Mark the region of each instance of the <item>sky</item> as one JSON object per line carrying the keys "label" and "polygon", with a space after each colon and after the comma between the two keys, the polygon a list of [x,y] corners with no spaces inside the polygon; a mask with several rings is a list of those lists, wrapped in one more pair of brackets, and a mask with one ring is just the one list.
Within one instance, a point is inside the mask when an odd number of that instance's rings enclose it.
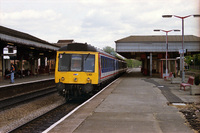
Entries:
{"label": "sky", "polygon": [[[168,14],[181,16],[185,16],[195,14],[200,14],[200,0],[0,0],[0,25],[23,32],[27,33],[51,43],[55,43],[59,40],[65,40],[72,39],[76,42],[88,43],[99,48],[102,48],[108,46],[115,48],[115,41],[132,35],[165,35],[165,32],[153,32],[154,29],[170,30],[173,29],[182,29],[182,23],[180,19],[174,17],[170,18],[162,18],[162,15]],[[200,19],[198,18],[190,17],[184,20],[184,35],[191,35],[200,36]],[[170,31],[169,35],[182,35],[182,32],[175,33]]]}

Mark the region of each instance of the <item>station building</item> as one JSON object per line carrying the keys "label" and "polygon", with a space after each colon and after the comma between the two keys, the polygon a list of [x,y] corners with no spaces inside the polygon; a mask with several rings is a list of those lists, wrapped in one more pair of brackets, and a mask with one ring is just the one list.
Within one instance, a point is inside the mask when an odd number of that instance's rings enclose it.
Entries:
{"label": "station building", "polygon": [[[116,52],[120,54],[128,59],[136,59],[142,61],[142,67],[141,72],[145,75],[157,75],[162,78],[165,72],[166,68],[165,61],[166,63],[166,50],[168,51],[167,58],[167,62],[168,72],[172,72],[175,76],[179,75],[180,71],[180,56],[179,52],[182,48],[182,35],[172,35],[168,36],[168,46],[167,48],[166,41],[166,36],[129,36],[115,41],[116,45]],[[192,35],[185,35],[184,38],[184,49],[186,49],[185,57],[187,55],[191,55],[200,53],[200,37],[199,37]]]}
{"label": "station building", "polygon": [[15,64],[17,72],[18,73],[23,74],[24,76],[32,74],[51,73],[49,72],[54,71],[55,67],[55,60],[56,52],[59,48],[59,46],[57,46],[48,42],[33,36],[29,34],[18,31],[8,28],[1,26],[0,27],[0,79],[5,78],[6,74],[9,72],[10,68],[10,63],[11,63]]}

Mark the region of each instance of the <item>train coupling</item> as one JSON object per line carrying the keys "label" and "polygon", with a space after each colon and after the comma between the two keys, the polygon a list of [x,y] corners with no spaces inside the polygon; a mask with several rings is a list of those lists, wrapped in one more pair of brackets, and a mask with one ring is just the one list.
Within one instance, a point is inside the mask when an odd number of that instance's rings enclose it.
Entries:
{"label": "train coupling", "polygon": [[56,84],[56,88],[60,95],[64,95],[63,94],[65,90],[65,84],[61,83],[63,82],[59,82]]}

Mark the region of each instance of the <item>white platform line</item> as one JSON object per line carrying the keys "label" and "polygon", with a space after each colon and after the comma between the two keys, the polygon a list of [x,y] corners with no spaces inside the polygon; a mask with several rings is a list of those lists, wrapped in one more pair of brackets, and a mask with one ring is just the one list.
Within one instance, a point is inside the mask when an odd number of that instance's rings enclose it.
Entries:
{"label": "white platform line", "polygon": [[80,108],[90,101],[95,97],[98,95],[108,87],[119,79],[119,78],[115,80],[105,87],[100,91],[92,97],[77,107],[65,116],[63,117],[58,121],[52,125],[44,131],[41,133],[47,133],[56,126],[67,118]]}
{"label": "white platform line", "polygon": [[0,88],[6,87],[19,85],[31,83],[35,83],[36,82],[49,80],[56,79],[54,78],[50,78],[48,79],[44,79],[31,81],[23,82],[21,83],[17,83],[5,85],[0,86]]}

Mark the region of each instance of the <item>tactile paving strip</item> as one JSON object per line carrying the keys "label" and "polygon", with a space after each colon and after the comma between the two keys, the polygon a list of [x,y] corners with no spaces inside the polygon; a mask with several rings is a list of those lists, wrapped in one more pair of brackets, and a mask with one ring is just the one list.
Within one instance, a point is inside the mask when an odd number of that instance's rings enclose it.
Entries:
{"label": "tactile paving strip", "polygon": [[165,96],[168,101],[168,102],[173,103],[182,103],[185,101],[183,101],[178,97],[171,92],[170,90],[171,89],[166,86],[163,86],[161,85],[157,82],[152,79],[144,79],[144,81],[152,83],[158,87],[161,91],[164,96]]}

